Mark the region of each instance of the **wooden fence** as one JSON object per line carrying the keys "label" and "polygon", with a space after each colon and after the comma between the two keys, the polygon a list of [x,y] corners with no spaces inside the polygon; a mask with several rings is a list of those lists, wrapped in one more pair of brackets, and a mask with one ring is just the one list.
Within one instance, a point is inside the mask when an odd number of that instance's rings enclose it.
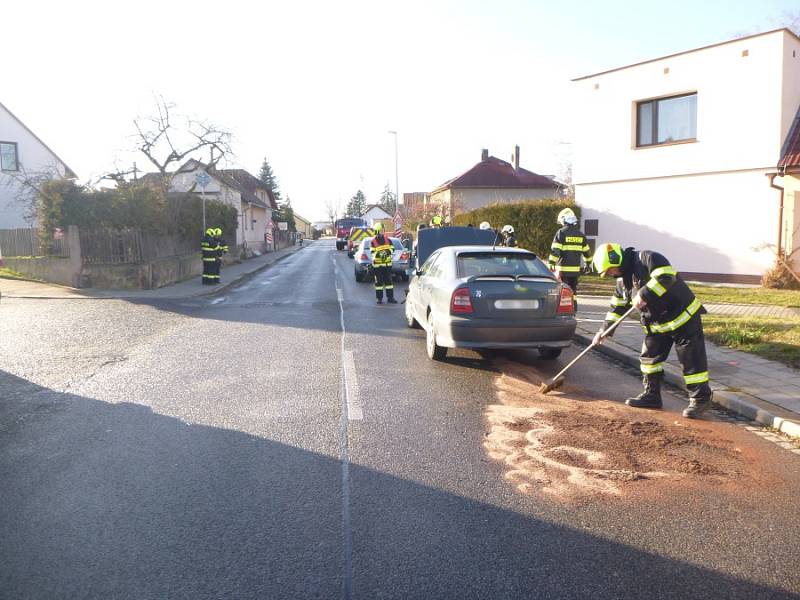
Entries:
{"label": "wooden fence", "polygon": [[139,264],[160,259],[191,254],[199,251],[199,241],[186,240],[177,236],[161,235],[146,233],[134,229],[118,230],[96,230],[80,230],[81,255],[84,264]]}
{"label": "wooden fence", "polygon": [[52,236],[44,236],[38,229],[28,228],[19,228],[17,229],[0,229],[0,252],[5,258],[24,257],[69,257],[69,247],[66,233],[58,231]]}

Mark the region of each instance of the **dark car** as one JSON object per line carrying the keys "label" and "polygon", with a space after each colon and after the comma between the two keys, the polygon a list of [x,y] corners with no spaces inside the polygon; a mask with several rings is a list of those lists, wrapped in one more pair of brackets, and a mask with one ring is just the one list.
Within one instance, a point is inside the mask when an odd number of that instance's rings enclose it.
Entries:
{"label": "dark car", "polygon": [[553,359],[559,356],[563,348],[569,346],[576,327],[572,293],[570,289],[559,281],[534,253],[522,249],[480,245],[444,246],[435,248],[411,281],[405,305],[405,315],[409,327],[421,326],[426,330],[427,354],[434,360],[444,359],[448,348],[498,349],[535,348],[543,358]]}

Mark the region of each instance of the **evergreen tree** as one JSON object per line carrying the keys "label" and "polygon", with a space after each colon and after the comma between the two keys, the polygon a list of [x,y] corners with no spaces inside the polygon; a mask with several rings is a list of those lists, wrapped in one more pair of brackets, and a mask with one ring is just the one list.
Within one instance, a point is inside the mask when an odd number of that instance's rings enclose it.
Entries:
{"label": "evergreen tree", "polygon": [[279,213],[280,217],[279,220],[288,223],[288,231],[296,232],[296,227],[294,217],[293,206],[292,208],[290,197],[287,196],[286,201],[279,204]]}
{"label": "evergreen tree", "polygon": [[367,203],[364,193],[359,189],[354,196],[350,200],[346,208],[346,216],[357,217],[362,215],[366,211]]}
{"label": "evergreen tree", "polygon": [[264,158],[259,173],[259,178],[263,183],[267,185],[272,192],[276,202],[280,205],[281,199],[281,195],[278,180],[273,171],[266,158]]}
{"label": "evergreen tree", "polygon": [[395,213],[397,207],[396,196],[391,190],[389,183],[387,182],[379,200],[379,204],[383,210],[393,216]]}

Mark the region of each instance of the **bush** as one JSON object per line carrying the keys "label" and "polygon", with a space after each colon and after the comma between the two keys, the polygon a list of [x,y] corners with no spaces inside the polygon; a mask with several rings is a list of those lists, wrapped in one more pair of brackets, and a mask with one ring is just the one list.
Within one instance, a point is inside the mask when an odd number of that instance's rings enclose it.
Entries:
{"label": "bush", "polygon": [[465,213],[457,215],[454,219],[454,224],[464,226],[471,223],[477,227],[483,221],[487,221],[497,230],[508,224],[512,225],[515,230],[519,246],[534,252],[539,256],[546,259],[549,253],[553,237],[559,226],[556,221],[558,213],[565,208],[571,208],[580,219],[580,209],[572,201],[564,200],[538,200],[515,203],[494,204]]}
{"label": "bush", "polygon": [[[113,190],[93,190],[64,179],[54,179],[44,183],[38,193],[38,211],[40,226],[47,234],[57,227],[64,229],[70,224],[86,229],[137,229],[145,233],[164,235],[175,234],[198,243],[203,234],[202,219],[202,199],[190,194],[169,194],[166,198],[161,188],[135,182],[123,183]],[[206,200],[206,226],[222,228],[225,239],[232,239],[238,226],[237,212],[235,208],[214,200]]]}
{"label": "bush", "polygon": [[775,264],[767,271],[763,274],[761,283],[763,287],[777,289],[800,290],[800,280],[798,280],[798,274],[793,272],[789,267],[785,259],[777,258]]}

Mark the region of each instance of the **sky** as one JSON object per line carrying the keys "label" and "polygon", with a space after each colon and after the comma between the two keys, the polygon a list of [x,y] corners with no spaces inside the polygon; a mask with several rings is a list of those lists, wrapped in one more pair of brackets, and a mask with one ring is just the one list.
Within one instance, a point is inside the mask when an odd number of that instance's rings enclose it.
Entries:
{"label": "sky", "polygon": [[395,190],[395,135],[400,193],[430,190],[477,164],[482,148],[507,161],[515,145],[521,146],[521,166],[537,173],[560,175],[571,159],[577,110],[569,79],[784,26],[800,12],[799,0],[628,2],[505,0],[302,1],[227,2],[139,0],[133,3],[29,0],[5,4],[0,12],[0,33],[6,57],[0,82],[0,101],[48,144],[85,183],[119,167],[149,170],[145,157],[135,151],[133,119],[153,114],[159,96],[176,107],[176,112],[231,130],[234,154],[225,166],[247,169],[256,175],[265,157],[297,213],[312,220],[325,220],[327,202],[344,204],[360,188],[373,203],[387,184]]}

